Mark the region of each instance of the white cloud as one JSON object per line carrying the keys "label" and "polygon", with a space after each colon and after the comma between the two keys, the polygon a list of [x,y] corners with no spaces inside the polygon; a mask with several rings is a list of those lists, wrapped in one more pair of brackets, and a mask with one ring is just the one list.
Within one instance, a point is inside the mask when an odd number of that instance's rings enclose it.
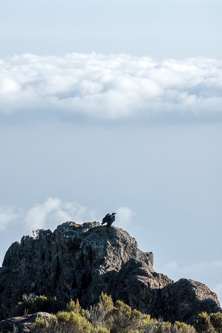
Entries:
{"label": "white cloud", "polygon": [[4,231],[9,225],[17,219],[18,215],[13,208],[4,207],[0,206],[0,232]]}
{"label": "white cloud", "polygon": [[28,211],[26,215],[25,220],[27,227],[32,230],[40,229],[45,227],[47,228],[54,229],[58,225],[66,221],[74,221],[78,223],[82,223],[86,219],[93,219],[94,213],[90,211],[85,207],[75,202],[63,202],[57,198],[49,198],[42,204],[37,204]]}
{"label": "white cloud", "polygon": [[117,214],[116,217],[117,223],[120,227],[124,227],[129,224],[130,224],[132,219],[135,215],[135,213],[128,207],[121,207],[117,210]]}
{"label": "white cloud", "polygon": [[[21,226],[25,230],[30,233],[38,229],[44,228],[48,228],[52,230],[56,228],[60,224],[67,221],[73,221],[77,223],[81,223],[89,221],[96,221],[96,213],[84,206],[76,202],[63,202],[61,199],[57,198],[48,197],[43,203],[37,203],[28,209],[26,210],[19,208],[15,209],[10,207],[6,208],[0,206],[0,232],[5,230],[12,222],[17,224]],[[128,207],[120,207],[116,212],[116,224],[122,227],[130,224],[132,219],[136,214]]]}
{"label": "white cloud", "polygon": [[163,114],[191,115],[198,119],[202,116],[214,117],[222,114],[222,61],[208,58],[192,58],[181,61],[173,60],[168,60],[157,62],[148,57],[134,57],[122,54],[111,55],[91,54],[81,54],[73,53],[62,57],[50,56],[38,56],[27,54],[1,60],[0,75],[0,113],[10,114],[14,112],[25,111],[31,114],[35,112],[53,112],[62,116],[63,114],[80,115],[92,118],[109,119],[152,117]]}

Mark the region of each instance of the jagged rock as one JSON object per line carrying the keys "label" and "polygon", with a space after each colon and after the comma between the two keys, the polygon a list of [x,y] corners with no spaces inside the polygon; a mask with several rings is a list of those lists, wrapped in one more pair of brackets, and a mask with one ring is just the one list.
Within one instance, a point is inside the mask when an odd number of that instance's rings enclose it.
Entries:
{"label": "jagged rock", "polygon": [[15,332],[18,333],[27,333],[31,332],[31,328],[33,323],[34,323],[37,316],[43,318],[47,321],[49,321],[52,316],[48,313],[44,312],[37,312],[37,313],[20,317],[15,317],[7,319],[3,321],[0,321],[0,332],[3,333]]}
{"label": "jagged rock", "polygon": [[108,232],[106,227],[102,227],[98,222],[90,222],[80,225],[73,222],[67,222],[57,227],[53,233],[49,230],[39,230],[36,237],[27,236],[23,237],[20,243],[16,242],[12,244],[6,253],[0,273],[0,320],[13,315],[13,310],[24,294],[34,293],[38,295],[57,296],[61,309],[71,298],[79,300],[82,306],[86,308],[97,302],[102,291],[111,295],[114,300],[118,299],[122,300],[131,306],[145,313],[149,313],[155,317],[162,316],[164,320],[172,321],[177,320],[192,322],[195,315],[202,311],[217,312],[220,308],[216,295],[205,286],[197,282],[183,279],[175,283],[165,275],[154,272],[153,267],[153,252],[143,252],[138,249],[136,241],[125,231],[116,227],[111,227]]}
{"label": "jagged rock", "polygon": [[173,322],[177,320],[180,321],[184,321],[189,324],[192,324],[199,313],[205,311],[211,313],[221,311],[217,298],[216,294],[211,291],[208,287],[201,283],[196,281],[184,279],[180,279],[180,280],[172,284],[165,286],[161,291],[158,304],[159,314],[164,318],[169,318]]}

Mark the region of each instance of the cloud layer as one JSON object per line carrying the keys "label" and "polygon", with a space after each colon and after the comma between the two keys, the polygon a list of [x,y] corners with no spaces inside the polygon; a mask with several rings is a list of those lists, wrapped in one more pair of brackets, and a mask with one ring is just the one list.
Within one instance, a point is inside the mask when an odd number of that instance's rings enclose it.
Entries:
{"label": "cloud layer", "polygon": [[45,202],[36,204],[28,210],[17,208],[6,207],[0,206],[0,232],[5,231],[11,225],[19,225],[23,229],[30,233],[38,229],[45,228],[49,228],[53,230],[60,224],[67,221],[74,221],[77,223],[82,223],[86,221],[94,221],[95,217],[93,211],[91,211],[86,207],[79,204],[75,202],[62,202],[61,199],[48,197]]}
{"label": "cloud layer", "polygon": [[[0,232],[4,231],[8,228],[10,224],[18,224],[24,228],[30,233],[32,231],[43,228],[49,228],[53,230],[60,224],[67,221],[73,221],[77,223],[81,223],[89,221],[96,221],[96,213],[84,206],[76,202],[63,202],[61,199],[57,198],[48,197],[45,202],[36,204],[28,210],[24,210],[20,208],[14,209],[16,208],[6,207],[0,206]],[[117,214],[115,225],[119,225],[121,227],[128,225],[131,221],[135,214],[129,207],[121,207],[116,210]],[[101,221],[103,219],[97,216],[97,221]]]}
{"label": "cloud layer", "polygon": [[168,60],[157,62],[148,57],[134,57],[122,54],[117,55],[85,54],[72,53],[62,57],[50,56],[38,56],[30,54],[26,54],[5,59],[0,59],[0,115],[6,115],[20,113],[40,115],[53,115],[60,118],[67,115],[97,119],[105,119],[154,118],[163,115],[175,115],[181,117],[191,116],[197,119],[204,117],[217,118],[222,116],[222,60],[203,58],[184,59],[184,61]]}
{"label": "cloud layer", "polygon": [[91,212],[85,207],[75,202],[63,202],[58,198],[53,198],[49,197],[45,202],[41,204],[37,204],[29,210],[26,214],[25,221],[28,228],[34,230],[46,227],[54,229],[58,225],[66,221],[75,221],[76,223],[80,223],[84,222],[84,219],[93,219],[93,212]]}

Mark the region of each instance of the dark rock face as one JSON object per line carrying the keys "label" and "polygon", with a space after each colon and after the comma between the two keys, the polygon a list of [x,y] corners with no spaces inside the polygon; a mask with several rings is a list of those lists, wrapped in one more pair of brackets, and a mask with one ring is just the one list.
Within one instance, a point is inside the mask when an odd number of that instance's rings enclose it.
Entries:
{"label": "dark rock face", "polygon": [[0,320],[13,315],[13,309],[18,302],[22,300],[22,295],[32,293],[39,295],[56,296],[63,307],[71,298],[78,299],[83,307],[88,307],[97,302],[102,291],[112,296],[114,300],[119,299],[133,307],[145,313],[149,313],[155,317],[161,316],[165,320],[173,321],[178,320],[192,323],[195,316],[202,311],[215,312],[220,310],[219,303],[215,294],[202,284],[189,280],[184,279],[174,283],[165,275],[154,272],[153,267],[153,254],[140,251],[137,246],[137,242],[125,231],[116,227],[111,227],[109,231],[96,222],[91,222],[80,225],[73,222],[66,222],[58,227],[53,233],[49,230],[40,230],[37,237],[26,236],[22,238],[21,243],[17,242],[13,243],[6,253],[0,273]]}
{"label": "dark rock face", "polygon": [[192,324],[198,313],[206,311],[206,312],[211,313],[221,311],[217,298],[216,294],[211,291],[207,286],[198,282],[191,280],[181,279],[174,283],[168,285],[163,288],[161,292],[161,296],[158,303],[159,314],[165,318],[169,318],[173,322],[177,320],[180,321],[184,321],[189,324]]}

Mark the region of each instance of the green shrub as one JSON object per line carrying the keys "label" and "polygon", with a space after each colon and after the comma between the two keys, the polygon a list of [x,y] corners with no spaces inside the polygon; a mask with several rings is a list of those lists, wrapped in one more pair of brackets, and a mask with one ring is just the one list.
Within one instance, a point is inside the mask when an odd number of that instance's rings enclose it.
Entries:
{"label": "green shrub", "polygon": [[86,314],[86,315],[95,328],[99,328],[104,327],[108,329],[112,326],[112,319],[111,312],[112,312],[114,308],[114,304],[111,296],[109,296],[106,294],[102,293],[97,304],[91,307],[90,309]]}
{"label": "green shrub", "polygon": [[80,314],[73,311],[68,312],[64,311],[59,311],[56,316],[58,320],[58,325],[60,329],[60,326],[63,330],[61,331],[65,333],[67,328],[70,332],[72,330],[79,333],[85,332],[83,333],[90,333],[91,329],[91,325],[92,326],[90,322]]}
{"label": "green shrub", "polygon": [[[34,324],[33,324],[31,332],[36,333],[87,333],[91,333],[92,324],[85,318],[80,315],[72,311],[68,312],[64,311],[61,311],[57,313],[58,314],[47,321],[45,318],[37,317]],[[108,331],[102,331],[100,332],[103,333],[108,333]],[[95,333],[99,333],[100,331],[95,331]]]}
{"label": "green shrub", "polygon": [[17,315],[22,315],[25,313],[23,312],[29,313],[33,313],[41,311],[43,311],[51,313],[55,313],[57,309],[57,305],[58,301],[56,297],[47,297],[44,295],[36,296],[33,294],[29,294],[31,295],[23,295],[23,301],[18,303],[17,311]]}
{"label": "green shrub", "polygon": [[[97,304],[91,307],[90,310],[83,310],[78,300],[74,301],[71,299],[66,306],[66,311],[60,311],[48,320],[44,318],[38,317],[33,325],[31,332],[36,333],[172,333],[197,333],[194,327],[178,321],[173,325],[169,322],[165,322],[161,319],[157,320],[152,318],[149,314],[143,314],[139,311],[133,310],[130,306],[119,300],[113,303],[112,297],[102,293]],[[205,311],[204,313],[199,314],[196,320],[197,331],[202,333],[206,332],[209,333],[211,332],[222,333],[222,314],[220,313],[208,315]],[[44,296],[30,296],[23,300],[22,305],[29,305],[29,309],[34,309],[38,308],[37,311],[41,310],[49,303],[53,300]]]}
{"label": "green shrub", "polygon": [[31,329],[31,332],[36,333],[52,333],[56,332],[57,322],[57,320],[56,316],[52,316],[49,320],[47,320],[44,318],[38,316],[35,321]]}
{"label": "green shrub", "polygon": [[172,332],[172,324],[169,322],[163,322],[162,325],[157,329],[159,329],[158,332],[162,332],[166,333],[170,332],[168,333]]}
{"label": "green shrub", "polygon": [[140,332],[156,332],[159,326],[158,325],[158,321],[156,319],[150,318],[152,317],[148,314],[143,314],[141,317],[140,328]]}
{"label": "green shrub", "polygon": [[75,303],[72,298],[69,303],[66,306],[66,311],[70,312],[72,311],[76,313],[79,313],[84,316],[85,314],[85,310],[83,309],[82,308],[80,305],[78,298]]}
{"label": "green shrub", "polygon": [[132,310],[132,308],[123,302],[118,300],[115,304],[115,307],[112,312],[112,325],[111,330],[110,328],[111,333],[126,333],[131,332],[139,327],[141,320],[142,315],[139,311],[135,310]]}
{"label": "green shrub", "polygon": [[94,326],[91,330],[91,333],[110,333],[110,330],[106,328],[102,327],[94,328]]}
{"label": "green shrub", "polygon": [[208,312],[203,312],[199,314],[198,315],[196,321],[196,328],[197,332],[201,333],[208,332],[212,332],[214,331],[212,325],[210,321],[210,316],[206,313]]}
{"label": "green shrub", "polygon": [[131,317],[132,308],[123,302],[119,300],[117,300],[115,304],[115,311],[116,309],[115,313],[119,314],[117,315],[122,315],[129,318]]}
{"label": "green shrub", "polygon": [[196,331],[194,327],[183,322],[176,321],[173,326],[176,332],[181,333],[195,333]]}
{"label": "green shrub", "polygon": [[68,323],[70,319],[71,315],[71,312],[61,311],[59,311],[56,316],[58,320],[59,325],[61,323]]}
{"label": "green shrub", "polygon": [[131,310],[133,309],[122,301],[118,301],[114,304],[112,298],[106,294],[102,293],[98,303],[92,307],[90,309],[86,314],[94,327],[100,333],[102,327],[103,328],[107,329],[103,332],[113,332],[111,333],[119,332],[123,333],[132,331],[137,326],[140,324],[142,315],[139,311],[135,310]]}
{"label": "green shrub", "polygon": [[210,321],[214,328],[216,332],[221,333],[222,333],[222,313],[218,312],[216,313],[214,313],[210,314]]}
{"label": "green shrub", "polygon": [[49,326],[48,322],[46,322],[44,318],[38,317],[37,317],[32,327],[32,330],[30,330],[34,333],[38,333],[39,332],[43,333],[48,332],[48,328]]}

